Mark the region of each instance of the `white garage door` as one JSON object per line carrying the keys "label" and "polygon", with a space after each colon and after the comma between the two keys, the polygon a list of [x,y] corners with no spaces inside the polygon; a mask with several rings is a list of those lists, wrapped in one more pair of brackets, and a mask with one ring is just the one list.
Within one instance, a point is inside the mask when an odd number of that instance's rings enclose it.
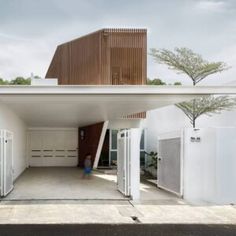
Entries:
{"label": "white garage door", "polygon": [[57,130],[33,130],[29,131],[28,136],[28,144],[29,162],[29,166],[77,166],[78,162],[78,149],[77,151],[78,143],[78,129],[59,129]]}

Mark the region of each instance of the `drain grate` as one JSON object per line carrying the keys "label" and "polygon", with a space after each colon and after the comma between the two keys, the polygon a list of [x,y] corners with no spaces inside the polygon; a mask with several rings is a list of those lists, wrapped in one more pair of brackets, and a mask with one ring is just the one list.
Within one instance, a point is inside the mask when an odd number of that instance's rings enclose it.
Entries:
{"label": "drain grate", "polygon": [[131,216],[131,218],[134,222],[138,223],[142,223],[141,222],[137,216]]}

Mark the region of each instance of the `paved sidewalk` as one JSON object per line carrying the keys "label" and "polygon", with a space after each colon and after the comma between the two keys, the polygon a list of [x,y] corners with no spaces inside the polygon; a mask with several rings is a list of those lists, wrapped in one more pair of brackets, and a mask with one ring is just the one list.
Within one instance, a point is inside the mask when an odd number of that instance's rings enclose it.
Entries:
{"label": "paved sidewalk", "polygon": [[82,224],[91,223],[96,224],[100,224],[104,223],[109,224],[138,224],[142,223],[149,224],[229,224],[231,225],[236,224],[236,207],[232,206],[195,206],[184,204],[173,204],[173,202],[162,204],[140,203],[138,204],[130,202],[126,200],[114,201],[81,200],[69,201],[47,201],[4,201],[0,202],[0,224]]}

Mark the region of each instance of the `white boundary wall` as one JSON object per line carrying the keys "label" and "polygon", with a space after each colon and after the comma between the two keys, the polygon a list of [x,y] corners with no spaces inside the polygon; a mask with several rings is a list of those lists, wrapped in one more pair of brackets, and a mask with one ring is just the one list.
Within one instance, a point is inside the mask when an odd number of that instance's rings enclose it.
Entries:
{"label": "white boundary wall", "polygon": [[[213,127],[211,128],[203,128],[199,129],[187,128],[180,132],[175,131],[164,133],[159,136],[159,140],[164,139],[169,139],[177,137],[181,137],[181,186],[182,184],[181,194],[185,200],[191,203],[198,204],[236,204],[236,156],[235,152],[236,142],[236,127]],[[168,172],[173,171],[170,166]]]}
{"label": "white boundary wall", "polygon": [[[236,156],[235,152],[236,142],[236,127],[228,128],[207,128],[196,130],[196,131],[191,128],[184,131],[184,198],[190,202],[203,203],[201,202],[220,204],[225,204],[236,203]],[[200,142],[192,142],[190,138],[200,138]]]}
{"label": "white boundary wall", "polygon": [[[185,128],[192,128],[188,118],[186,116],[182,111],[173,105],[168,106],[150,111],[147,112],[147,118],[145,123],[147,131],[147,152],[153,151],[157,151],[157,141],[158,135],[168,132],[176,131]],[[211,117],[204,115],[200,117],[197,121],[196,128],[219,127],[236,127],[236,109],[233,111],[224,111],[220,114],[216,114]]]}
{"label": "white boundary wall", "polygon": [[26,144],[26,126],[24,122],[11,110],[9,109],[5,106],[0,104],[0,129],[5,129],[10,131],[13,132],[13,176],[14,180],[24,171],[27,165]]}

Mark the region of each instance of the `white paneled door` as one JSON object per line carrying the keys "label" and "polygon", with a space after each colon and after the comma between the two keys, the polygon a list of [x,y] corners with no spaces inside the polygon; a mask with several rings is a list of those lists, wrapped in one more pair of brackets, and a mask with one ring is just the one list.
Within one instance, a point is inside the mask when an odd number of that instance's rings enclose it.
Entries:
{"label": "white paneled door", "polygon": [[13,133],[9,131],[5,130],[0,130],[0,194],[2,197],[7,195],[13,188]]}
{"label": "white paneled door", "polygon": [[29,162],[29,166],[77,166],[78,162],[78,129],[35,129],[28,132],[28,144]]}

